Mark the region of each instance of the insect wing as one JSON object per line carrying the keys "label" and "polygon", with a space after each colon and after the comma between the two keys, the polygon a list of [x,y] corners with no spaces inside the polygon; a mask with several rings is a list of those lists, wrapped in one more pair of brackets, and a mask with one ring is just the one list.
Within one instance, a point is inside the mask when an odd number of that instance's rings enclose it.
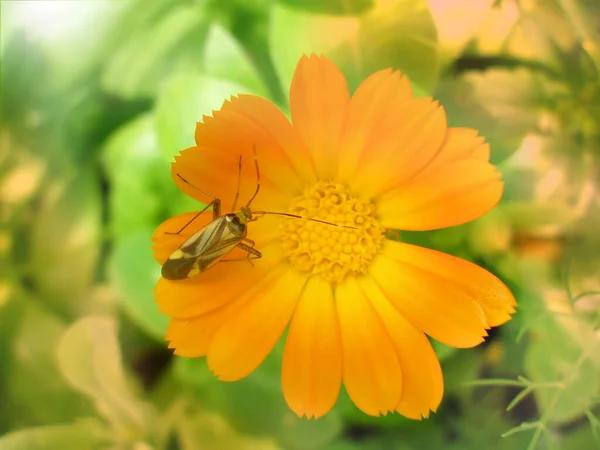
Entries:
{"label": "insect wing", "polygon": [[245,234],[237,234],[223,215],[196,232],[181,245],[169,258],[162,267],[162,276],[167,279],[174,280],[179,280],[191,277],[209,268],[233,250],[245,236]]}

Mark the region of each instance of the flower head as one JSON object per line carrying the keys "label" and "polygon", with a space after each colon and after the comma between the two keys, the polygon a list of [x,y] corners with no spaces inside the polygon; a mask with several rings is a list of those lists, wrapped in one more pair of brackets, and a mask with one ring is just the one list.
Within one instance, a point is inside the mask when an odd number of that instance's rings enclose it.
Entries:
{"label": "flower head", "polygon": [[[270,101],[251,95],[238,95],[196,126],[196,146],[180,152],[172,167],[175,181],[184,192],[204,203],[213,200],[201,188],[218,197],[227,213],[238,191],[238,161],[242,155],[239,205],[245,205],[255,191],[257,179],[252,150],[257,149],[261,189],[251,205],[253,211],[282,212],[316,220],[257,214],[247,225],[247,244],[263,256],[248,262],[220,262],[197,275],[181,280],[160,279],[155,290],[159,309],[171,318],[166,337],[176,354],[187,357],[207,356],[208,365],[219,379],[232,382],[248,375],[263,361],[287,328],[282,371],[283,393],[291,409],[301,416],[320,417],[335,405],[342,382],[355,405],[371,416],[394,411],[417,420],[436,410],[442,398],[443,382],[440,365],[426,335],[454,347],[472,347],[483,341],[488,329],[508,321],[516,303],[508,288],[493,275],[471,263],[449,255],[385,238],[387,230],[431,230],[462,224],[485,214],[499,201],[503,188],[499,173],[489,161],[489,146],[472,129],[448,128],[443,108],[429,98],[414,98],[408,79],[389,69],[369,76],[351,97],[342,72],[328,59],[314,55],[300,59],[290,89],[291,122]],[[163,223],[154,234],[155,256],[163,264],[188,238],[214,219],[209,210],[187,225],[196,213],[180,215]],[[221,261],[256,256],[241,246],[224,256]]]}

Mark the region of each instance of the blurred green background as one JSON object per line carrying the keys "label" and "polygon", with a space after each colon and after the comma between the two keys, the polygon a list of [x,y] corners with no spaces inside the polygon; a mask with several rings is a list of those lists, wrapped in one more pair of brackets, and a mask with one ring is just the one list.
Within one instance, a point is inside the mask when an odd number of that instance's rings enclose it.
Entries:
{"label": "blurred green background", "polygon": [[[188,450],[197,449],[398,449],[600,449],[600,71],[600,3],[596,0],[119,0],[110,1],[1,1],[0,250],[0,450],[77,449]],[[341,66],[352,88],[373,71],[392,66],[408,74],[418,95],[441,99],[451,125],[478,128],[492,145],[492,159],[504,174],[506,190],[500,206],[479,220],[462,226],[429,233],[403,233],[403,239],[466,258],[497,274],[511,287],[519,303],[518,313],[478,348],[461,351],[435,344],[445,375],[445,398],[432,419],[418,422],[395,415],[374,419],[359,412],[343,391],[336,407],[318,422],[299,419],[286,407],[280,388],[281,344],[255,373],[238,383],[217,383],[201,359],[173,358],[163,339],[167,318],[156,311],[152,292],[161,268],[152,260],[149,239],[156,225],[174,214],[199,209],[199,205],[179,192],[171,178],[169,162],[178,151],[193,144],[194,123],[221,106],[227,96],[242,92],[268,97],[286,112],[289,81],[300,54],[324,53]]]}

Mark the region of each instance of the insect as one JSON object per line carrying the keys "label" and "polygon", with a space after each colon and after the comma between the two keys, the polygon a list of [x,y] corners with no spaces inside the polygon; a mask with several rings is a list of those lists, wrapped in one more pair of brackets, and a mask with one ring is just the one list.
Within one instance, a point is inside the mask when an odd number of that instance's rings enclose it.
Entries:
{"label": "insect", "polygon": [[[255,242],[247,238],[247,223],[258,219],[249,207],[260,191],[260,175],[256,148],[253,146],[254,160],[256,169],[257,183],[256,190],[245,206],[241,207],[238,213],[233,212],[221,215],[221,203],[219,198],[194,186],[179,174],[176,175],[184,182],[193,188],[214,199],[208,204],[177,232],[167,232],[167,234],[178,235],[203,213],[212,206],[213,210],[213,220],[190,236],[178,249],[174,251],[163,265],[161,273],[164,278],[171,280],[181,280],[192,277],[206,270],[220,261],[236,261],[258,259],[262,257],[261,252],[254,248]],[[256,211],[256,215],[263,215],[272,214],[313,221],[344,228],[357,229],[354,227],[339,225],[313,218],[306,218],[293,214],[278,212]],[[248,254],[246,258],[224,260],[223,258],[233,251],[237,246]],[[242,158],[240,155],[238,174],[238,187],[231,211],[234,211],[238,202],[241,179]]]}

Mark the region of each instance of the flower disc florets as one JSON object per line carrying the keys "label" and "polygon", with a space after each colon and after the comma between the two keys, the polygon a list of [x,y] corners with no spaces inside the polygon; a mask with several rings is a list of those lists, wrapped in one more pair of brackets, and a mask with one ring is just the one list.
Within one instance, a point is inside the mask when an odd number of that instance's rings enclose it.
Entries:
{"label": "flower disc florets", "polygon": [[320,181],[305,190],[304,194],[295,198],[292,203],[289,212],[307,219],[310,218],[331,223],[327,224],[308,220],[288,219],[282,225],[283,247],[289,260],[295,268],[303,272],[319,275],[333,283],[341,282],[347,275],[355,275],[366,273],[369,265],[383,245],[383,230],[376,220],[374,205],[369,201],[352,195],[344,185],[338,183]]}

